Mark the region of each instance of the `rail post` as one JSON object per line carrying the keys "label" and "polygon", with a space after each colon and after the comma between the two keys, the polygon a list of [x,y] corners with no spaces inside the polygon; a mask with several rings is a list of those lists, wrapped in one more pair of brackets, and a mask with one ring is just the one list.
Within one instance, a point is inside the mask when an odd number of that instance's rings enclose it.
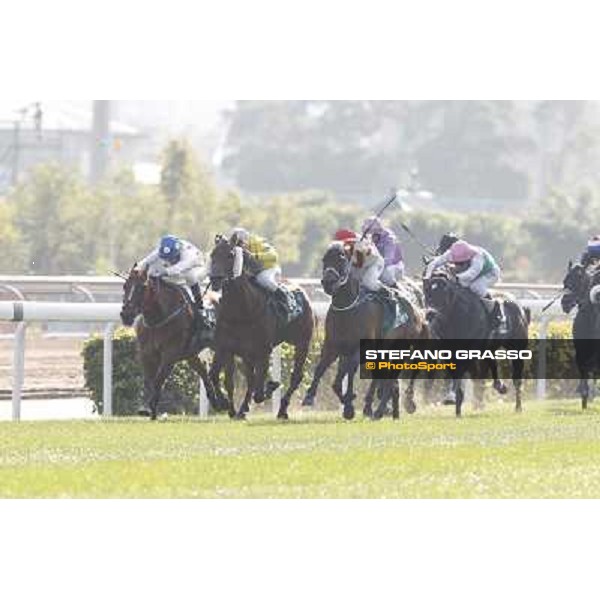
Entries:
{"label": "rail post", "polygon": [[[271,374],[274,380],[281,384],[281,376],[282,372],[281,363],[282,357],[281,346],[277,346],[273,351],[271,357]],[[273,392],[272,401],[272,411],[274,415],[277,415],[279,411],[281,402],[281,385]]]}
{"label": "rail post", "polygon": [[21,401],[24,378],[25,344],[26,322],[19,322],[16,327],[13,344],[13,370],[12,403],[12,417],[13,421],[19,421],[21,417]]}
{"label": "rail post", "polygon": [[103,416],[112,416],[113,412],[112,399],[112,377],[113,355],[113,345],[112,340],[115,327],[115,323],[109,323],[105,326],[104,333],[103,356]]}
{"label": "rail post", "polygon": [[208,418],[209,412],[209,403],[206,388],[203,381],[201,377],[199,377],[199,418],[204,420]]}
{"label": "rail post", "polygon": [[539,335],[539,352],[537,368],[537,374],[536,397],[539,400],[544,400],[546,393],[546,373],[547,367],[546,344],[548,325],[550,319],[549,315],[542,315],[540,320]]}

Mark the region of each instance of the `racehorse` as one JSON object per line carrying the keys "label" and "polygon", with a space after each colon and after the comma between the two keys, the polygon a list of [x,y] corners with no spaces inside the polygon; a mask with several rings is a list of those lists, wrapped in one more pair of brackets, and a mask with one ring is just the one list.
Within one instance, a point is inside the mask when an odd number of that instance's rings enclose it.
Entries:
{"label": "racehorse", "polygon": [[588,402],[590,395],[589,378],[592,373],[600,367],[600,303],[600,270],[590,268],[586,269],[583,265],[569,262],[567,273],[563,282],[565,293],[561,301],[563,311],[568,314],[576,304],[578,309],[573,322],[572,331],[575,350],[575,359],[580,377],[579,389],[582,402],[582,409],[587,409]]}
{"label": "racehorse", "polygon": [[[322,286],[324,290],[332,299],[325,321],[325,337],[319,360],[310,386],[303,401],[303,406],[313,406],[319,383],[325,372],[335,360],[339,359],[338,368],[333,385],[333,389],[343,406],[343,417],[349,421],[355,417],[354,401],[355,396],[353,387],[355,374],[360,362],[359,351],[361,339],[420,339],[429,335],[424,316],[416,305],[407,300],[404,304],[409,312],[406,324],[392,329],[386,336],[383,331],[384,319],[384,308],[381,302],[363,298],[357,278],[352,276],[350,258],[342,243],[334,241],[327,250],[323,258]],[[381,403],[376,412],[379,417],[383,415],[383,410],[395,382],[372,380],[366,399],[364,412],[365,416],[372,416],[372,403],[375,391],[381,388]],[[399,417],[398,396],[393,396],[393,418]],[[344,393],[342,384],[347,377],[347,388]],[[414,412],[414,404],[408,412]]]}
{"label": "racehorse", "polygon": [[[424,289],[427,304],[433,309],[429,316],[432,337],[449,340],[486,340],[485,344],[480,344],[478,348],[494,350],[501,347],[508,349],[522,350],[527,348],[528,338],[529,314],[513,300],[506,298],[503,303],[507,324],[507,333],[500,335],[496,334],[487,311],[479,297],[471,291],[460,285],[451,271],[441,270],[435,272],[429,280],[424,280]],[[461,417],[464,394],[461,383],[466,372],[473,368],[473,361],[459,360],[453,378],[456,397],[456,416]],[[519,358],[511,361],[511,373],[516,392],[515,411],[522,412],[521,388],[524,360]],[[507,392],[504,384],[498,379],[496,361],[486,360],[484,365],[491,370],[495,389],[501,393]],[[484,374],[480,371],[474,375],[481,378]]]}
{"label": "racehorse", "polygon": [[[301,288],[294,288],[292,292],[301,306],[301,313],[289,322],[277,311],[268,293],[257,285],[251,276],[244,272],[238,276],[234,276],[235,248],[224,236],[217,236],[210,260],[210,278],[212,289],[222,293],[215,335],[215,360],[209,374],[217,395],[222,398],[218,379],[221,365],[232,361],[234,356],[239,356],[245,365],[248,384],[245,398],[236,413],[232,395],[227,399],[230,416],[243,420],[249,409],[250,399],[261,404],[268,396],[270,386],[265,387],[270,355],[275,347],[285,341],[295,347],[294,364],[288,388],[282,396],[277,418],[288,420],[288,409],[291,397],[302,381],[304,368],[310,347],[314,326],[314,316],[308,297]],[[245,253],[244,262],[252,257]]]}
{"label": "racehorse", "polygon": [[[203,381],[210,403],[215,410],[224,410],[224,406],[218,402],[206,369],[198,354],[210,342],[196,344],[194,334],[194,311],[187,293],[180,287],[155,277],[149,277],[144,273],[138,271],[135,264],[124,282],[124,296],[122,309],[120,314],[123,324],[135,328],[143,371],[144,381],[144,404],[137,413],[155,420],[162,387],[176,363],[185,360],[196,371]],[[232,374],[230,368],[226,375],[227,385],[232,385]]]}

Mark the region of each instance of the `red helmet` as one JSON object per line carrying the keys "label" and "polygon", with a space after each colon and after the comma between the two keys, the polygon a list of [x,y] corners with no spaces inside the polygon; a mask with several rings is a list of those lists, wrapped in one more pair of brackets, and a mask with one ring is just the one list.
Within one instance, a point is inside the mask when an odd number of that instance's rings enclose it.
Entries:
{"label": "red helmet", "polygon": [[343,230],[338,230],[335,234],[334,238],[336,241],[340,241],[345,243],[354,242],[359,238],[358,234],[352,230],[342,229]]}

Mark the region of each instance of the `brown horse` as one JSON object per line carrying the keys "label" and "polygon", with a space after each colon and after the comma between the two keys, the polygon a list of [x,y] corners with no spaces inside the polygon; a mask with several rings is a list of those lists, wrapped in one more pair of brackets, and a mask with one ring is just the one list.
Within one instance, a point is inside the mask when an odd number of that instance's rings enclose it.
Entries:
{"label": "brown horse", "polygon": [[[332,297],[332,302],[328,311],[325,323],[325,338],[319,361],[315,369],[313,379],[304,399],[303,406],[313,406],[318,386],[323,374],[335,360],[339,359],[338,370],[332,387],[343,405],[343,417],[349,420],[355,417],[353,382],[356,371],[359,366],[359,348],[361,339],[423,339],[429,337],[427,325],[423,311],[403,294],[409,314],[407,323],[395,328],[384,335],[384,308],[381,302],[370,300],[362,301],[359,281],[352,276],[350,258],[343,244],[335,241],[329,247],[323,259],[322,285],[325,292]],[[364,412],[365,416],[372,416],[372,403],[375,391],[381,389],[381,404],[376,412],[378,417],[382,415],[390,392],[397,383],[389,381],[377,382],[373,381],[367,395]],[[393,417],[399,417],[398,397],[394,396]],[[343,392],[342,381],[347,377],[347,390]]]}
{"label": "brown horse", "polygon": [[299,287],[302,309],[301,315],[289,322],[285,322],[274,306],[267,292],[258,286],[246,272],[237,277],[233,275],[235,252],[231,243],[222,236],[217,236],[216,243],[211,255],[210,279],[213,290],[222,292],[215,336],[215,359],[210,375],[216,394],[222,399],[218,378],[221,364],[229,364],[234,356],[239,356],[244,363],[248,383],[246,397],[236,413],[232,397],[228,399],[230,416],[243,419],[248,411],[251,398],[257,403],[263,403],[268,395],[265,386],[270,356],[274,348],[285,341],[295,347],[294,364],[289,386],[282,397],[277,417],[281,419],[288,419],[288,409],[291,397],[301,383],[314,328],[314,318],[309,299]]}
{"label": "brown horse", "polygon": [[[210,335],[199,343],[194,334],[194,311],[188,296],[181,287],[139,272],[134,265],[124,284],[124,296],[121,318],[124,325],[135,327],[144,378],[144,403],[137,414],[148,416],[154,421],[157,417],[157,410],[162,388],[176,363],[186,360],[202,379],[210,402],[215,410],[224,410],[224,406],[219,404],[204,364],[198,357],[199,352],[210,344]],[[232,384],[231,370],[227,369],[226,376],[227,386]]]}

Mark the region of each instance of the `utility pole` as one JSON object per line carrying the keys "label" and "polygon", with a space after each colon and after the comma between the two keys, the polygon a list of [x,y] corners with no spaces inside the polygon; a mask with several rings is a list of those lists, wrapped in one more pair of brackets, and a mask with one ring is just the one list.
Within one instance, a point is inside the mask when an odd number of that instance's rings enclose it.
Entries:
{"label": "utility pole", "polygon": [[18,184],[19,173],[20,167],[20,135],[21,123],[18,119],[13,122],[13,148],[12,181],[12,185],[15,186]]}
{"label": "utility pole", "polygon": [[106,100],[95,100],[93,104],[93,119],[91,141],[91,145],[90,180],[92,184],[96,184],[100,183],[106,174],[109,160],[110,144],[110,101]]}
{"label": "utility pole", "polygon": [[[93,104],[93,118],[91,138],[90,182],[95,186],[100,184],[104,179],[108,170],[111,146],[110,125],[110,114],[111,110],[110,101],[106,100],[95,100]],[[112,193],[109,192],[107,197],[106,214],[108,229],[108,257],[110,264],[114,266],[116,258],[114,212]]]}

